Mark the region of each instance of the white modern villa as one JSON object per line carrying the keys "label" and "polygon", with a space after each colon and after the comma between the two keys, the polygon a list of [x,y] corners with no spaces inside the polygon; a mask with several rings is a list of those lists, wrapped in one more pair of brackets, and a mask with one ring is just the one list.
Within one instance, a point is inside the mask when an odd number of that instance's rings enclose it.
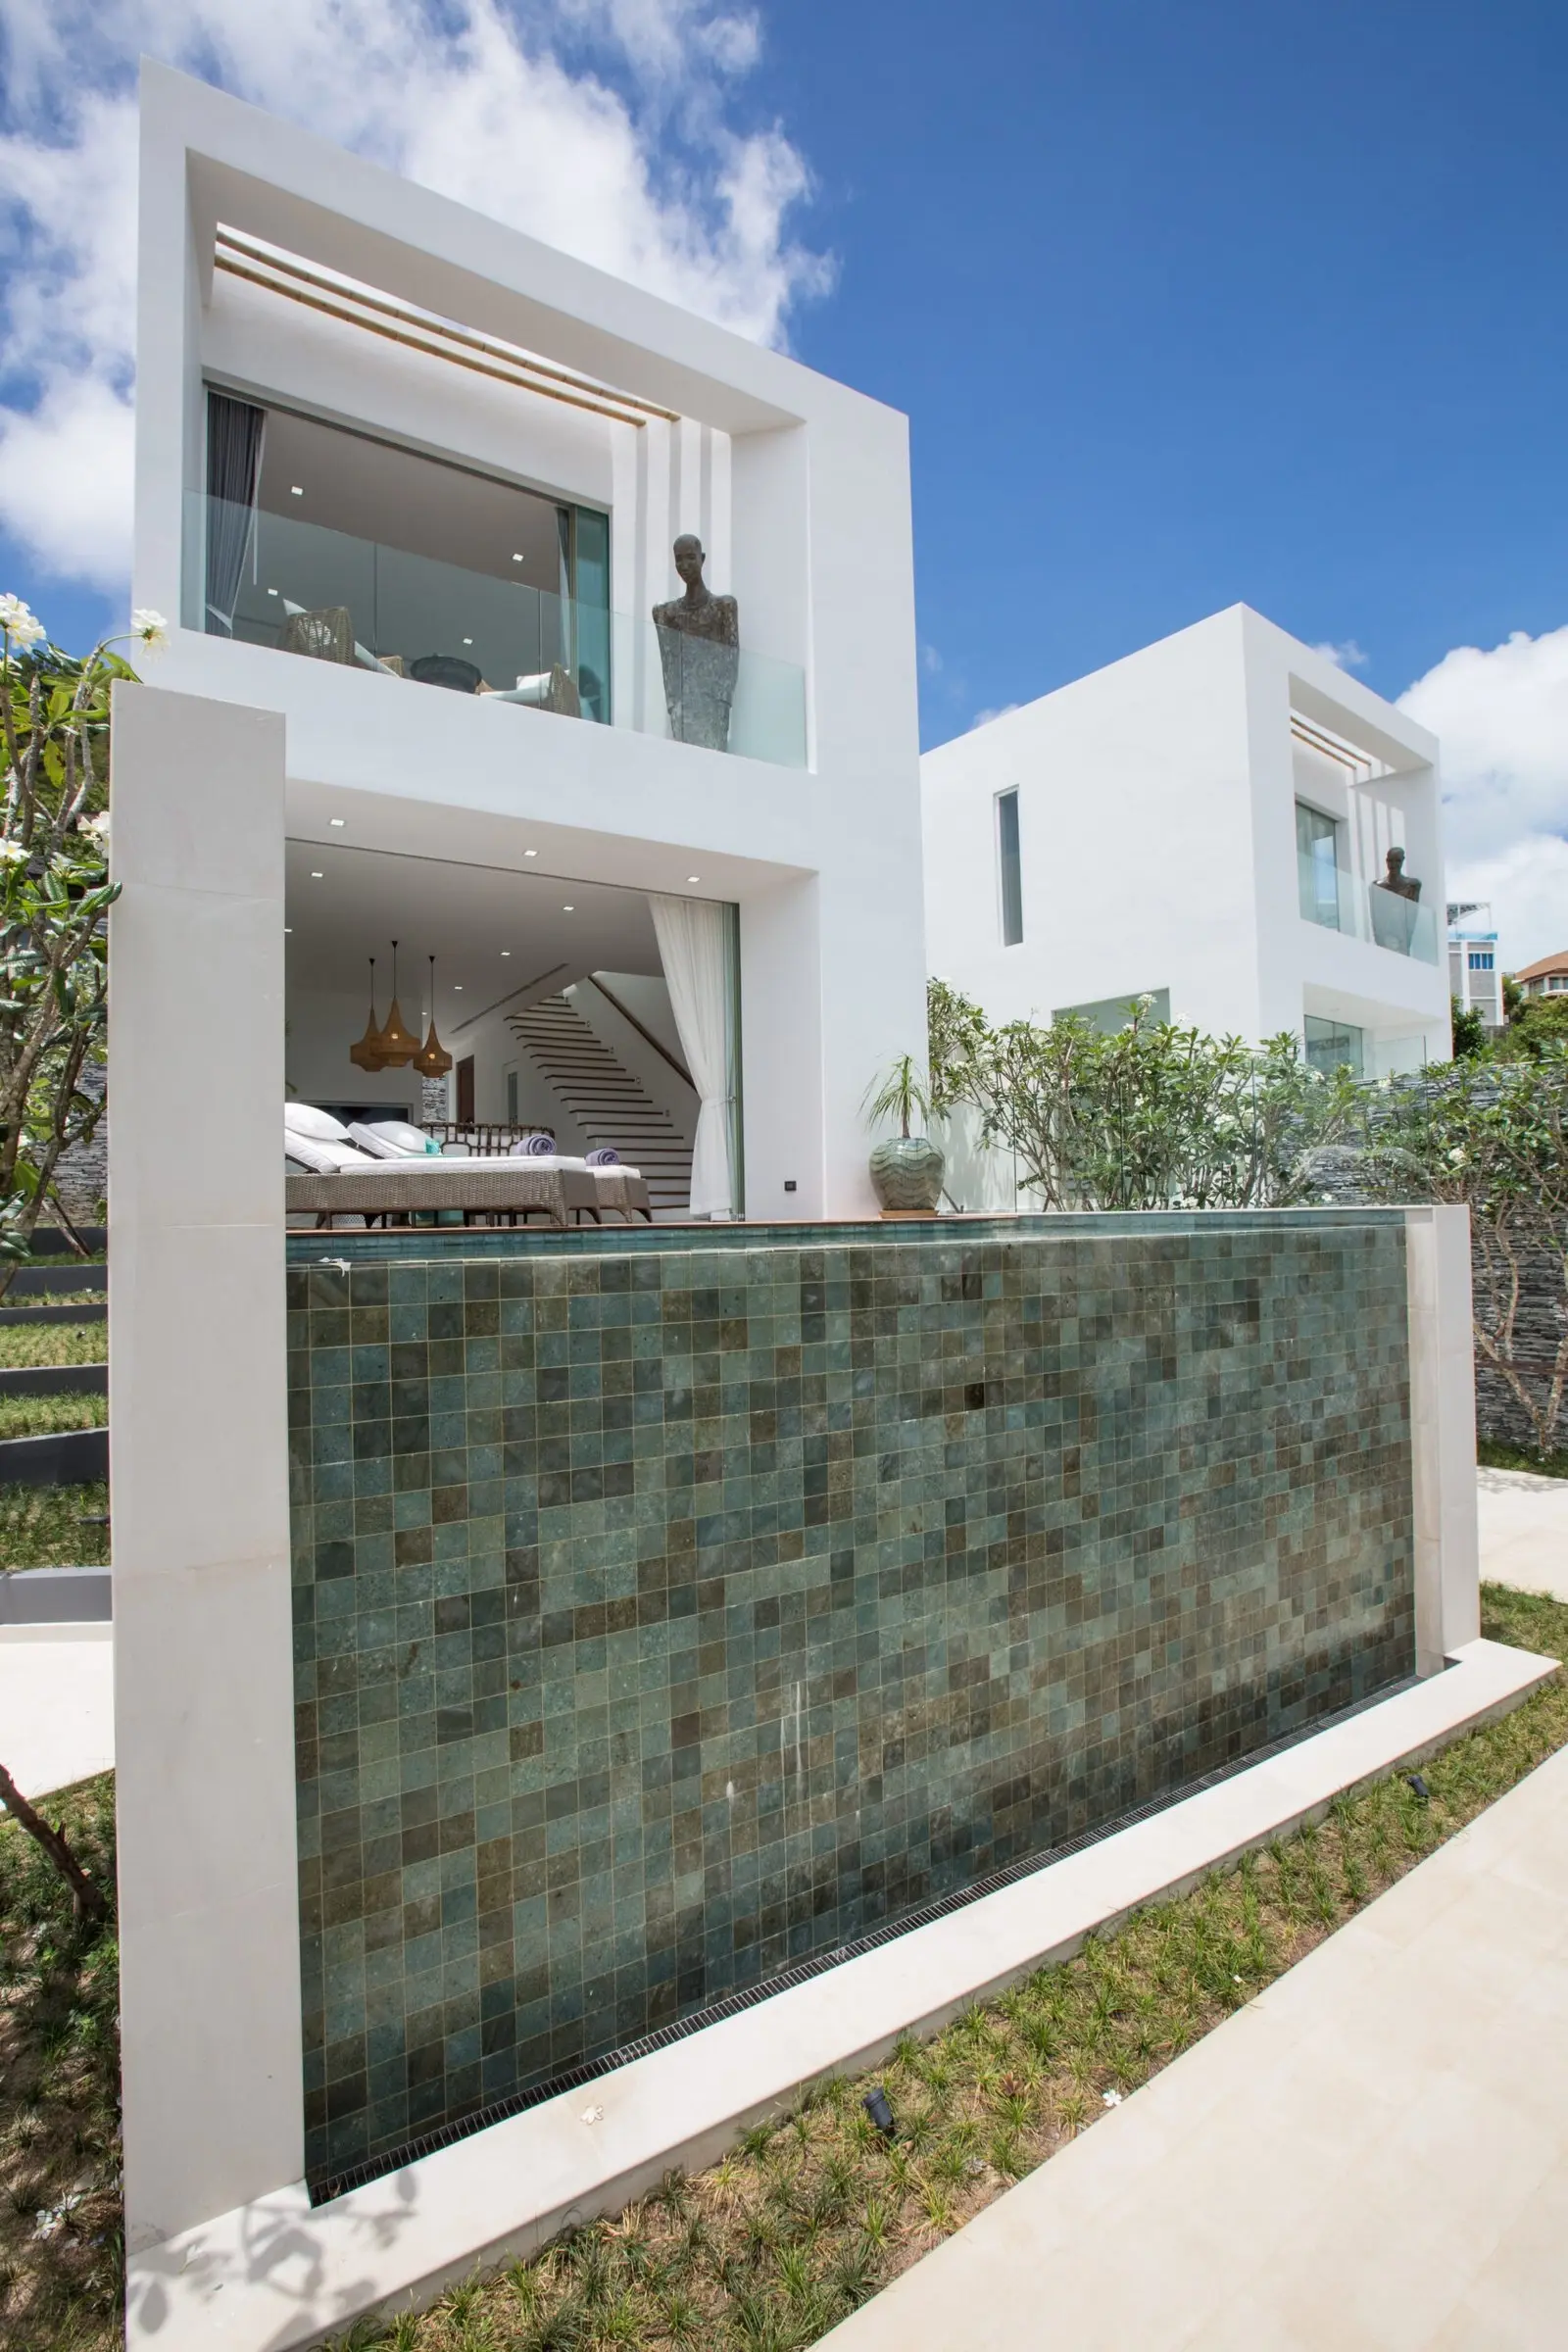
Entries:
{"label": "white modern villa", "polygon": [[1438,745],[1434,738],[1316,652],[1239,605],[978,727],[923,757],[927,953],[932,970],[977,1000],[994,1022],[1075,1010],[1118,1026],[1135,995],[1177,1022],[1256,1039],[1288,1030],[1320,1067],[1346,1063],[1370,1078],[1450,1054]]}
{"label": "white modern villa", "polygon": [[906,420],[871,400],[159,65],[142,78],[134,602],[171,617],[168,650],[113,696],[108,1349],[126,2341],[137,2352],[305,2352],[613,2214],[889,2051],[1519,1696],[1548,1666],[1479,1641],[1468,1227],[1453,1205],[1283,1211],[1196,1212],[959,1220],[876,1203],[864,1103],[899,1056],[923,1054],[929,969],[1007,1017],[1145,994],[1208,1030],[1297,1031],[1313,1056],[1374,1072],[1449,1050],[1436,743],[1320,658],[1239,608],[933,753],[920,773]]}
{"label": "white modern villa", "polygon": [[[860,1105],[870,1079],[923,1035],[911,548],[906,420],[873,401],[173,74],[147,68],[141,200],[135,601],[178,619],[156,687],[279,716],[285,731],[287,1091],[342,1113],[548,1127],[569,1151],[604,1143],[651,1159],[666,1207],[686,1214],[694,1128],[705,1101],[725,1147],[697,1213],[820,1216],[873,1208]],[[454,1065],[433,1089],[411,1062],[363,1070],[349,1051],[395,994],[408,1030]],[[700,541],[695,626],[673,543]],[[677,1013],[664,965],[678,952],[688,968]]]}

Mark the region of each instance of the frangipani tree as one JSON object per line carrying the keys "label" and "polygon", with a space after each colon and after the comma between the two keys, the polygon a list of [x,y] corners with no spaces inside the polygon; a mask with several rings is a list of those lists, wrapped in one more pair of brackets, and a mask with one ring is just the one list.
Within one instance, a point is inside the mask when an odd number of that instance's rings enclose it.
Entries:
{"label": "frangipani tree", "polygon": [[[83,1070],[103,1056],[108,984],[105,915],[117,892],[108,875],[109,730],[111,686],[136,673],[103,641],[85,659],[70,656],[49,642],[43,626],[18,597],[0,596],[0,748],[5,764],[3,808],[0,812],[0,1297],[25,1254],[63,1153],[91,1139],[103,1111],[102,1097],[81,1088]],[[166,626],[157,613],[137,612],[129,635],[148,647],[161,642]]]}

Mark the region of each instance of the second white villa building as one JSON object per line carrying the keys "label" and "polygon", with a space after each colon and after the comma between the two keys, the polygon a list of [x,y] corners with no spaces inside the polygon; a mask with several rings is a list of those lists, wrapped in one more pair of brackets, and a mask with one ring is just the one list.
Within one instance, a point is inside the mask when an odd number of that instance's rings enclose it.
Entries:
{"label": "second white villa building", "polygon": [[1375,1077],[1449,1056],[1450,1013],[1437,740],[1329,661],[1245,606],[1236,606],[932,750],[922,760],[927,952],[931,970],[978,1001],[994,1022],[1075,1010],[1119,1026],[1134,996],[1152,997],[1156,1013],[1213,1034],[1297,1035],[1309,1061]]}

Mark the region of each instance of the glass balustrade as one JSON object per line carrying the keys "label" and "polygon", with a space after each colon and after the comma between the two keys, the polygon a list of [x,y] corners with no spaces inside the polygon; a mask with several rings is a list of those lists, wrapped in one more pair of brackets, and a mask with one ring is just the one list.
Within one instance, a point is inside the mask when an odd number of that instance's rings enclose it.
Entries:
{"label": "glass balustrade", "polygon": [[186,498],[184,626],[384,675],[681,741],[787,766],[806,765],[805,680],[800,666],[656,627],[652,621],[310,523],[306,520],[197,495]]}
{"label": "glass balustrade", "polygon": [[1439,936],[1436,906],[1408,900],[1379,884],[1369,884],[1312,852],[1298,851],[1299,908],[1302,918],[1373,945],[1433,964],[1439,962]]}

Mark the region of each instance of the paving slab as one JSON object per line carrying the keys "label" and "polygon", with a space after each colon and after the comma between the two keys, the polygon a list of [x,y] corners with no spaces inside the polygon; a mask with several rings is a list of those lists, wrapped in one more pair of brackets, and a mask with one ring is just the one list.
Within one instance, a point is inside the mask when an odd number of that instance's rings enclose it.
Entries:
{"label": "paving slab", "polygon": [[835,2352],[1034,2352],[1048,2344],[1103,2352],[1562,2352],[1568,2332],[1568,1754],[1560,1752],[1260,1995],[822,2340]]}
{"label": "paving slab", "polygon": [[1478,1471],[1478,1516],[1482,1577],[1530,1592],[1544,1592],[1568,1601],[1568,1480],[1482,1467]]}
{"label": "paving slab", "polygon": [[68,1625],[0,1625],[0,1757],[24,1795],[31,1800],[112,1768],[114,1761],[113,1662],[112,1626],[102,1621]]}

